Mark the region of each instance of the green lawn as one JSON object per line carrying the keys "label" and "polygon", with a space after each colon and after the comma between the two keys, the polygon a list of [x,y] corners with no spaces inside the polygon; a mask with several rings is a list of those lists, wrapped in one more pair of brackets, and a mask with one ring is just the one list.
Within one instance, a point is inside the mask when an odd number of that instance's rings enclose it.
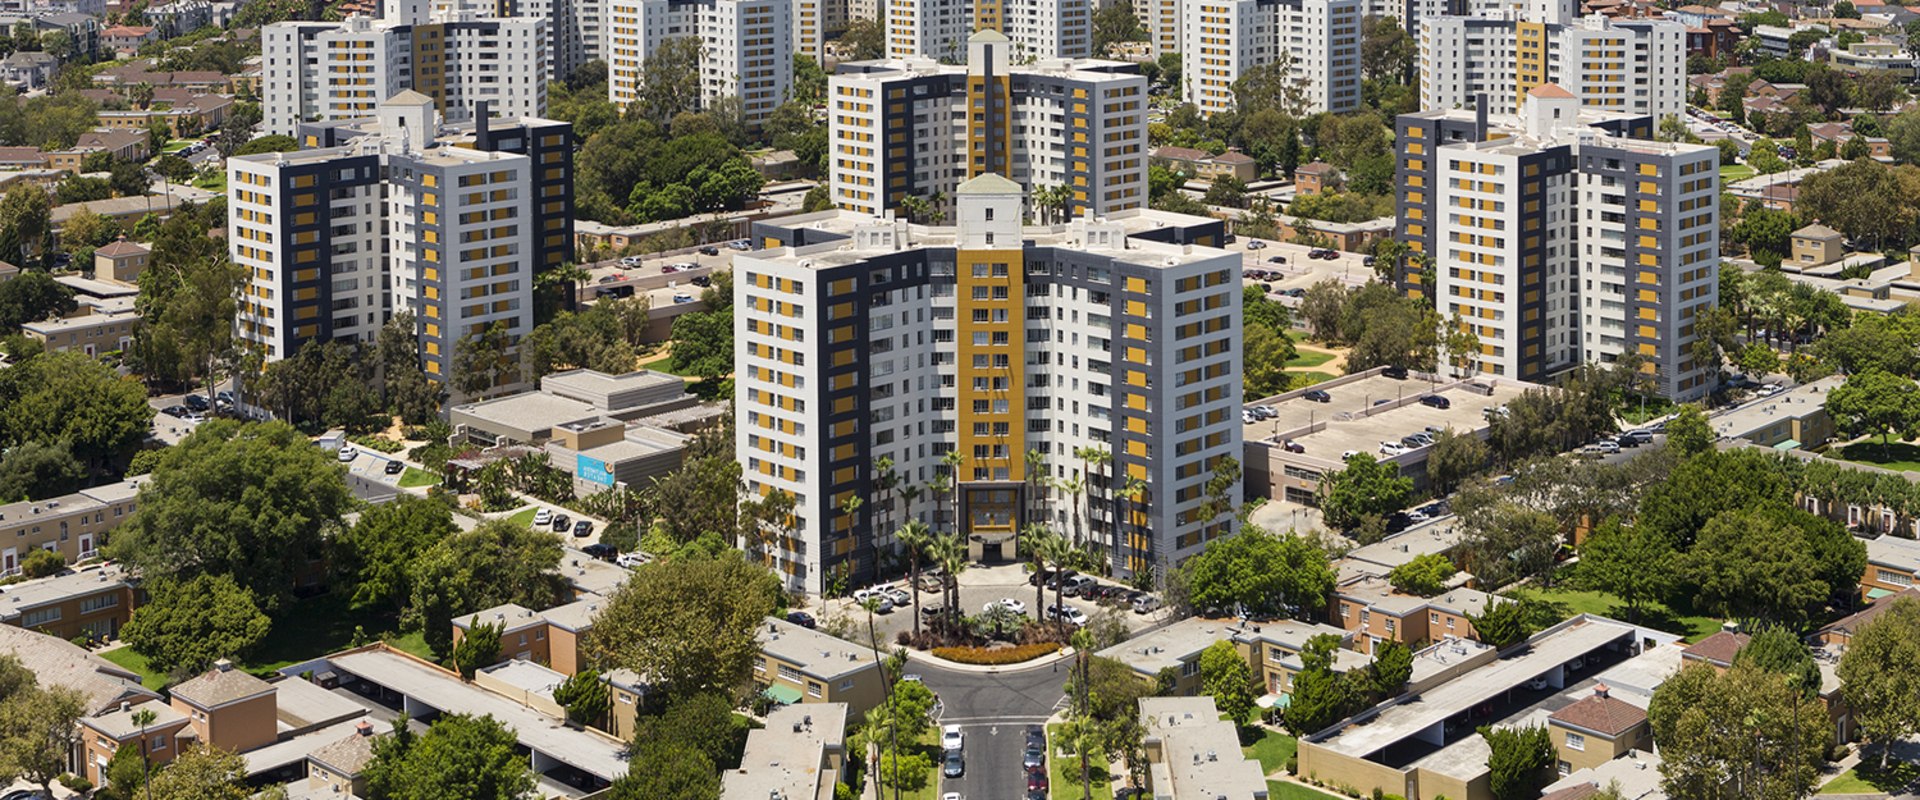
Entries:
{"label": "green lawn", "polygon": [[[900,794],[901,800],[935,800],[939,799],[942,777],[942,753],[939,743],[940,732],[936,729],[929,729],[922,737],[918,745],[912,750],[926,755],[932,765],[928,778],[921,788],[913,790],[902,790]],[[892,797],[892,787],[888,785],[883,793],[888,797]],[[903,752],[903,757],[910,754]]]}
{"label": "green lawn", "polygon": [[1309,371],[1289,373],[1289,390],[1302,388],[1335,379],[1339,376],[1327,372]]}
{"label": "green lawn", "polygon": [[537,507],[530,506],[507,518],[507,521],[523,526],[531,526],[534,518],[538,511]]}
{"label": "green lawn", "polygon": [[[1525,588],[1513,590],[1513,594],[1543,602],[1554,621],[1584,613],[1631,621],[1626,604],[1616,596],[1609,593],[1558,588],[1551,590]],[[1721,621],[1707,616],[1687,613],[1690,609],[1673,609],[1661,603],[1648,603],[1637,621],[1650,627],[1682,635],[1690,642],[1695,642],[1721,630]]]}
{"label": "green lawn", "polygon": [[410,488],[431,486],[439,484],[441,478],[433,473],[411,466],[407,466],[400,479],[398,485],[403,488]]}
{"label": "green lawn", "polygon": [[1289,368],[1315,367],[1337,358],[1334,354],[1322,352],[1298,351],[1296,357],[1286,362],[1285,366]]}
{"label": "green lawn", "polygon": [[1859,463],[1866,463],[1889,469],[1905,471],[1920,471],[1920,445],[1903,442],[1892,442],[1883,447],[1878,440],[1863,440],[1828,450],[1829,457],[1837,456],[1842,459]]}
{"label": "green lawn", "polygon": [[1896,793],[1913,784],[1916,779],[1920,779],[1920,764],[1902,762],[1897,759],[1889,762],[1889,769],[1883,773],[1878,768],[1878,750],[1864,755],[1860,765],[1841,774],[1820,788],[1818,793],[1823,795]]}
{"label": "green lawn", "polygon": [[129,647],[122,647],[117,649],[101,653],[101,657],[141,676],[142,684],[148,689],[157,691],[166,684],[167,676],[153,671],[149,668],[146,658],[135,652]]}
{"label": "green lawn", "polygon": [[1340,800],[1335,796],[1311,788],[1288,782],[1271,780],[1267,782],[1270,800]]}
{"label": "green lawn", "polygon": [[1742,164],[1723,165],[1720,169],[1720,175],[1723,181],[1729,182],[1743,180],[1754,176],[1758,173],[1753,167]]}
{"label": "green lawn", "polygon": [[192,180],[192,185],[198,188],[224,193],[227,187],[227,180],[224,172],[216,172],[203,176],[198,176]]}
{"label": "green lawn", "polygon": [[435,661],[431,651],[425,642],[423,632],[419,631],[412,632],[383,639],[389,646],[416,656],[428,661]]}
{"label": "green lawn", "polygon": [[[1078,756],[1068,756],[1055,746],[1049,758],[1050,792],[1055,797],[1080,797],[1082,793],[1080,782],[1080,761]],[[1113,788],[1111,779],[1104,764],[1095,763],[1090,766],[1091,797],[1095,800],[1113,800]],[[1047,727],[1050,740],[1057,736],[1061,725],[1055,724]]]}
{"label": "green lawn", "polygon": [[1270,774],[1285,768],[1288,759],[1293,756],[1297,748],[1297,741],[1294,737],[1279,731],[1261,728],[1263,735],[1261,739],[1243,749],[1246,756],[1260,762],[1264,774]]}
{"label": "green lawn", "polygon": [[175,154],[200,140],[195,139],[175,139],[169,141],[161,150],[162,154]]}

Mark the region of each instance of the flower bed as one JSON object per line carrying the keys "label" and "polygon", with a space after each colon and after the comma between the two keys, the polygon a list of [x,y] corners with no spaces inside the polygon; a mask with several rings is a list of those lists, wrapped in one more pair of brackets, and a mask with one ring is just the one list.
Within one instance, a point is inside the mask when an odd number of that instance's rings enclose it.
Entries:
{"label": "flower bed", "polygon": [[944,647],[932,649],[931,654],[937,657],[959,663],[978,665],[1001,665],[1025,662],[1050,654],[1060,649],[1061,645],[1057,641],[998,648],[970,647]]}

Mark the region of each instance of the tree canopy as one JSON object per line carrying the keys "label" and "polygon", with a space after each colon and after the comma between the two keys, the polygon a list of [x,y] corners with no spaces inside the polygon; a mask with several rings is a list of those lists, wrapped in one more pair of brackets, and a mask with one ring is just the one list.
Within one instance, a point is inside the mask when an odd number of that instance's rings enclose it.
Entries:
{"label": "tree canopy", "polygon": [[1810,795],[1832,733],[1830,720],[1818,704],[1809,702],[1780,675],[1742,664],[1721,675],[1710,665],[1698,663],[1683,669],[1655,690],[1647,715],[1662,754],[1663,787],[1669,796],[1715,800],[1788,800]]}
{"label": "tree canopy", "polygon": [[404,622],[421,630],[428,645],[436,655],[445,656],[453,647],[451,625],[452,619],[511,602],[530,608],[547,608],[558,604],[568,593],[567,582],[558,570],[564,550],[554,535],[500,518],[440,539],[413,560],[407,577],[411,585],[411,598]]}
{"label": "tree canopy", "polygon": [[370,795],[381,800],[438,800],[442,798],[468,798],[472,800],[514,800],[530,793],[536,784],[527,758],[517,752],[517,738],[510,728],[491,717],[455,713],[439,716],[425,733],[417,736],[400,729],[374,740],[373,758],[364,769]]}
{"label": "tree canopy", "polygon": [[1302,613],[1323,607],[1334,586],[1334,575],[1325,554],[1312,542],[1292,532],[1279,536],[1247,524],[1234,536],[1215,541],[1180,567],[1187,585],[1189,602],[1197,608],[1230,610],[1240,608],[1251,614]]}
{"label": "tree canopy", "polygon": [[780,593],[778,580],[763,568],[747,562],[740,552],[731,550],[711,558],[678,558],[644,564],[607,602],[584,644],[590,660],[601,669],[626,668],[651,677],[653,684],[674,697],[712,691],[731,693],[742,689],[751,676],[753,661],[759,656],[754,632],[777,606]]}
{"label": "tree canopy", "polygon": [[223,658],[244,659],[266,636],[273,624],[257,605],[251,591],[239,585],[231,575],[199,574],[189,577],[149,581],[146,586],[150,599],[136,610],[120,632],[130,646],[156,670],[179,674],[199,672]]}

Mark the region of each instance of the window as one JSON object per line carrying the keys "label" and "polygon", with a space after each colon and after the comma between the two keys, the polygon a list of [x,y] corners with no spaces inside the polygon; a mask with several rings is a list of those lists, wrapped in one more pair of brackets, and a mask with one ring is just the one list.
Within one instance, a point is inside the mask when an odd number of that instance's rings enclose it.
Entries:
{"label": "window", "polygon": [[1580,751],[1584,751],[1584,736],[1578,733],[1568,732],[1566,735],[1566,747],[1572,750]]}
{"label": "window", "polygon": [[1901,586],[1913,586],[1913,575],[1885,569],[1878,569],[1878,582]]}
{"label": "window", "polygon": [[802,682],[804,679],[797,670],[789,666],[783,664],[778,666],[778,673],[780,678],[797,683]]}
{"label": "window", "polygon": [[1191,677],[1198,674],[1200,670],[1198,659],[1189,661],[1182,661],[1181,666],[1180,673],[1182,677]]}
{"label": "window", "polygon": [[22,617],[21,627],[29,629],[48,623],[60,620],[62,616],[62,609],[58,606],[50,608],[37,610],[25,613]]}
{"label": "window", "polygon": [[819,682],[807,681],[807,694],[812,697],[818,698],[823,697],[824,688]]}
{"label": "window", "polygon": [[167,749],[168,745],[165,737],[160,735],[152,736],[151,751],[163,751]]}

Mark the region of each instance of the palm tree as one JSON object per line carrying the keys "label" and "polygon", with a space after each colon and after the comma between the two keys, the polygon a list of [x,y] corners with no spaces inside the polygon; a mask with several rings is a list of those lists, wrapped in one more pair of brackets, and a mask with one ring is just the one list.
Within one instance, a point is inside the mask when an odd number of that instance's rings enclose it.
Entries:
{"label": "palm tree", "polygon": [[579,288],[592,279],[588,271],[569,261],[539,274],[536,279],[536,283],[545,286],[561,286],[565,294],[567,311],[577,313]]}
{"label": "palm tree", "polygon": [[841,511],[848,518],[847,529],[848,534],[857,537],[857,529],[859,522],[859,513],[865,502],[861,495],[851,494],[841,504]]}
{"label": "palm tree", "polygon": [[928,553],[945,573],[943,599],[951,626],[957,626],[959,621],[959,602],[957,576],[966,569],[968,555],[965,539],[955,532],[934,536]]}
{"label": "palm tree", "polygon": [[1023,476],[1027,489],[1028,522],[1036,521],[1039,513],[1040,489],[1047,482],[1046,469],[1047,465],[1045,451],[1038,449],[1028,449],[1025,454],[1025,471]]}
{"label": "palm tree", "polygon": [[1074,535],[1073,541],[1076,545],[1083,539],[1082,532],[1082,519],[1080,511],[1080,496],[1086,488],[1086,481],[1079,475],[1072,475],[1065,479],[1053,481],[1055,488],[1069,497],[1073,511]]}
{"label": "palm tree", "polygon": [[870,538],[870,556],[878,572],[880,546],[880,537],[877,531],[892,531],[893,497],[894,491],[900,480],[894,469],[894,461],[889,457],[884,456],[875,460],[873,466],[876,490],[879,494],[879,518],[875,535]]}
{"label": "palm tree", "polygon": [[916,640],[921,632],[921,619],[919,595],[920,561],[922,554],[930,544],[933,535],[931,530],[925,523],[918,520],[909,519],[896,533],[896,539],[905,549],[909,560],[912,586],[910,593],[913,599],[913,630]]}
{"label": "palm tree", "polygon": [[[1146,495],[1146,482],[1138,478],[1128,477],[1115,494],[1121,508],[1121,516],[1125,518],[1131,534],[1138,534],[1138,527],[1134,522],[1135,514]],[[1115,550],[1116,558],[1122,552],[1116,532],[1116,545]]]}
{"label": "palm tree", "polygon": [[[1076,550],[1071,543],[1058,534],[1048,530],[1040,540],[1038,548],[1040,557],[1044,563],[1051,566],[1058,572],[1064,572],[1075,557]],[[1063,606],[1064,580],[1055,585],[1056,597],[1055,606]]]}
{"label": "palm tree", "polygon": [[[1076,449],[1075,455],[1083,461],[1083,473],[1088,472],[1090,466],[1099,466],[1100,480],[1095,481],[1088,477],[1087,516],[1092,518],[1094,488],[1106,493],[1110,488],[1108,470],[1114,457],[1111,451],[1101,447],[1083,447]],[[1116,531],[1113,510],[1108,507],[1108,528],[1106,532],[1111,546]],[[1102,502],[1103,507],[1110,504]]]}
{"label": "palm tree", "polygon": [[937,474],[926,483],[926,489],[931,495],[935,505],[935,517],[932,526],[937,530],[943,527],[945,500],[953,488],[953,481],[951,476],[943,472]]}
{"label": "palm tree", "polygon": [[1040,615],[1044,607],[1045,569],[1045,556],[1042,544],[1050,537],[1058,537],[1045,524],[1038,522],[1030,522],[1021,530],[1021,539],[1026,555],[1034,566],[1036,599],[1034,610],[1036,616]]}

